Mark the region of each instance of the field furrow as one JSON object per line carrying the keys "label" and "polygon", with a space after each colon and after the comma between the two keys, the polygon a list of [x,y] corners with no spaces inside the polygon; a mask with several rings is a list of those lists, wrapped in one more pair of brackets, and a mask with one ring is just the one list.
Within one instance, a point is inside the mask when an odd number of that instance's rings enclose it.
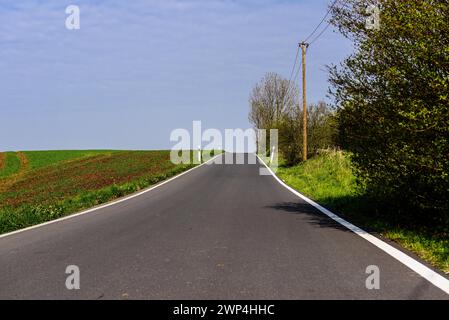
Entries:
{"label": "field furrow", "polygon": [[6,158],[5,153],[1,152],[0,153],[0,172],[2,171],[5,166],[6,162],[5,160]]}

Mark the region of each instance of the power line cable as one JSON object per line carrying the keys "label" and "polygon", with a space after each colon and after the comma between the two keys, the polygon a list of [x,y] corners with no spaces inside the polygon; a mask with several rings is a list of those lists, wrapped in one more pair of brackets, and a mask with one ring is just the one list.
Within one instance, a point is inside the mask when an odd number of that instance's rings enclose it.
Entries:
{"label": "power line cable", "polygon": [[[326,26],[313,40],[309,43],[309,47],[311,45],[319,39],[327,30],[330,26],[331,25],[330,21],[328,21]],[[334,3],[330,8],[327,15],[328,15],[330,11],[334,8],[337,3],[338,2],[340,1],[340,4],[344,6],[345,5],[347,5],[347,1],[346,0],[338,0],[334,2]]]}
{"label": "power line cable", "polygon": [[297,79],[299,74],[302,69],[302,64],[300,64],[295,76],[293,83],[296,83],[296,79]]}
{"label": "power line cable", "polygon": [[295,59],[293,67],[291,73],[288,84],[289,84],[289,88],[290,86],[290,85],[294,72],[296,68],[297,63],[299,55],[299,51],[300,49],[299,44],[298,46]]}
{"label": "power line cable", "polygon": [[[315,34],[326,20],[330,13],[340,0],[334,0],[334,1],[329,7],[326,13],[319,23],[315,28],[309,35],[303,43],[307,43],[308,40],[314,36]],[[292,85],[292,78],[295,71],[298,60],[299,54],[300,46],[298,46],[293,67],[291,73],[288,83],[288,85],[286,94],[287,96],[290,92]],[[307,48],[312,44],[315,42],[326,32],[330,25],[330,22],[327,22],[326,26],[321,31],[309,44],[307,44]],[[295,84],[299,74],[302,69],[302,65],[299,65],[299,67],[297,71],[293,80],[293,84]],[[345,2],[346,4],[346,0],[342,0],[344,4]],[[285,95],[284,98],[285,100]]]}
{"label": "power line cable", "polygon": [[309,43],[309,46],[313,44],[315,42],[326,32],[330,25],[330,23],[328,23],[324,29]]}
{"label": "power line cable", "polygon": [[[300,49],[299,44],[297,50],[294,63],[288,83],[287,90],[287,91],[284,97],[284,99],[285,101],[285,96],[288,96],[289,92],[290,94],[292,80],[294,73],[296,69],[296,67],[298,60]],[[284,104],[284,100],[283,102]]]}
{"label": "power line cable", "polygon": [[339,0],[334,0],[334,1],[330,7],[328,8],[327,12],[320,22],[312,32],[304,41],[305,42],[307,42],[317,31],[320,27],[325,21],[326,19],[329,15],[331,11],[335,6]]}

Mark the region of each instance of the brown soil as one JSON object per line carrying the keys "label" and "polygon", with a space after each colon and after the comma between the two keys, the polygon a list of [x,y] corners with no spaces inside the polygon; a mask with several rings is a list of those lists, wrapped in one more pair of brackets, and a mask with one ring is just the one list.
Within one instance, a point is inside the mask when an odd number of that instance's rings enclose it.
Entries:
{"label": "brown soil", "polygon": [[5,167],[6,163],[6,154],[4,152],[0,152],[0,170],[1,170]]}

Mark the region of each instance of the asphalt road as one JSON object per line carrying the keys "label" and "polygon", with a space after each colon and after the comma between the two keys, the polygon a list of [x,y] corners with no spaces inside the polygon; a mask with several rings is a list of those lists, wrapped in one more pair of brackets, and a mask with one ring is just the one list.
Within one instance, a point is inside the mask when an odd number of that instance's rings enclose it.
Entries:
{"label": "asphalt road", "polygon": [[[273,299],[447,299],[448,295],[390,256],[360,237],[340,226],[288,191],[271,176],[259,176],[260,164],[230,165],[211,164],[203,166],[143,195],[87,214],[6,237],[0,239],[0,298],[5,299]],[[77,265],[80,270],[80,290],[68,290],[65,285],[66,277],[65,270],[68,265]],[[365,285],[366,267],[376,264],[380,270],[380,290],[368,290]]]}

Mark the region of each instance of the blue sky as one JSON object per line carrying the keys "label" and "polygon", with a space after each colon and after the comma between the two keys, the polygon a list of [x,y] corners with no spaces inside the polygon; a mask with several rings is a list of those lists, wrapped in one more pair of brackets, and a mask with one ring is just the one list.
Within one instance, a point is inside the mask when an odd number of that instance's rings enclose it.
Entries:
{"label": "blue sky", "polygon": [[[326,12],[328,1],[324,0],[234,0],[69,0],[0,0],[0,150],[85,149],[168,149],[174,144],[169,140],[171,130],[178,128],[191,129],[193,120],[201,120],[204,128],[250,128],[247,118],[249,92],[255,83],[268,71],[277,72],[289,78],[297,43],[310,33]],[[308,52],[309,75],[309,102],[325,99],[328,86],[325,65],[339,62],[351,52],[351,44],[330,28]],[[69,4],[79,5],[81,13],[81,30],[71,31],[65,28],[66,8]]]}

